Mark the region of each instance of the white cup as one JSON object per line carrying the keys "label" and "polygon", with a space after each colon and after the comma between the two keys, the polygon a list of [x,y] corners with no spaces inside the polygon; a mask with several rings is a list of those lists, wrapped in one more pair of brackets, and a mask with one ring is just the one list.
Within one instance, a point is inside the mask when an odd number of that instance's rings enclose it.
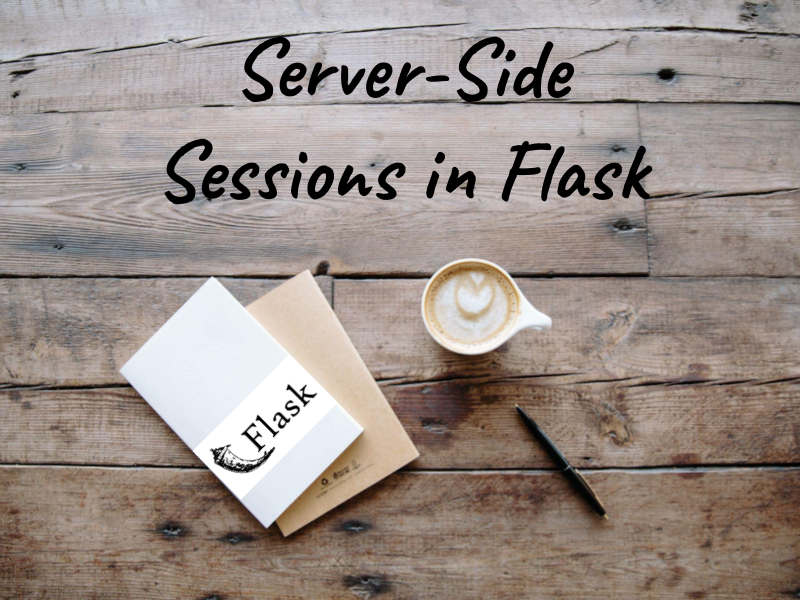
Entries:
{"label": "white cup", "polygon": [[[552,329],[552,319],[539,311],[525,298],[513,278],[503,269],[497,265],[488,261],[477,259],[462,259],[447,264],[436,272],[428,282],[423,293],[421,305],[423,321],[429,333],[438,344],[455,353],[466,355],[479,355],[494,350],[503,344],[522,329],[532,329],[540,331]],[[516,302],[510,302],[514,306],[513,313],[505,319],[495,335],[491,335],[485,342],[460,343],[442,333],[434,324],[437,320],[429,311],[436,310],[429,304],[429,296],[434,285],[441,278],[450,277],[453,270],[458,267],[468,267],[474,265],[490,274],[504,278],[505,283],[498,279],[506,294],[508,290],[513,290]],[[494,302],[495,292],[490,296]],[[458,297],[453,299],[454,303],[458,301]]]}

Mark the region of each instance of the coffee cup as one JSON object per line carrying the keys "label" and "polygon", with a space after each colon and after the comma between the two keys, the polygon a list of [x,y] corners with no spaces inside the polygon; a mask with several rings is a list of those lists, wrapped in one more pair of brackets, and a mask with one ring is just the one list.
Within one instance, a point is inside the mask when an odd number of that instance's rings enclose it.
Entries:
{"label": "coffee cup", "polygon": [[428,282],[422,295],[422,315],[426,328],[435,341],[447,349],[460,354],[475,355],[493,351],[522,329],[549,330],[552,326],[552,319],[534,308],[521,292],[513,278],[501,267],[488,261],[477,259],[463,259],[448,264],[437,271]]}

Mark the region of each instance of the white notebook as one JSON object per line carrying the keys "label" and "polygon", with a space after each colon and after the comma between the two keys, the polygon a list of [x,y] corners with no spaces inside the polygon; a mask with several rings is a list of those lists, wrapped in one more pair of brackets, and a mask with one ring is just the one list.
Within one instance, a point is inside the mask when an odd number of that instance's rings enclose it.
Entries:
{"label": "white notebook", "polygon": [[270,335],[216,279],[207,281],[123,367],[120,372],[177,434],[266,528],[362,433],[362,428]]}

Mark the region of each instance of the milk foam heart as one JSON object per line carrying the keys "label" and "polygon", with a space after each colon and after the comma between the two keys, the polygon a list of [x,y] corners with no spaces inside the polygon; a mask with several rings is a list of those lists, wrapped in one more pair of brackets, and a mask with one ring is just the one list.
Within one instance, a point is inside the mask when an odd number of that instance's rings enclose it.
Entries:
{"label": "milk foam heart", "polygon": [[451,344],[467,348],[473,348],[491,344],[509,333],[515,322],[519,308],[519,301],[513,285],[503,273],[486,264],[469,262],[459,264],[439,274],[432,283],[426,298],[425,311],[428,323],[437,334]]}
{"label": "milk foam heart", "polygon": [[487,279],[484,273],[469,272],[462,275],[456,283],[455,302],[462,315],[468,318],[475,318],[481,316],[492,307],[495,299],[497,286],[492,281]]}

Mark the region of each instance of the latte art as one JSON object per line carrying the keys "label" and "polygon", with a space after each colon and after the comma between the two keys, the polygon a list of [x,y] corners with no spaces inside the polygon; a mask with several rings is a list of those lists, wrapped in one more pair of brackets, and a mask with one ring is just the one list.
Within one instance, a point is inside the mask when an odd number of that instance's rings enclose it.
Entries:
{"label": "latte art", "polygon": [[518,310],[518,299],[513,285],[503,273],[481,263],[461,263],[440,274],[430,286],[425,305],[425,311],[428,322],[437,335],[451,344],[463,347],[477,347],[487,345],[506,335],[514,324]]}

